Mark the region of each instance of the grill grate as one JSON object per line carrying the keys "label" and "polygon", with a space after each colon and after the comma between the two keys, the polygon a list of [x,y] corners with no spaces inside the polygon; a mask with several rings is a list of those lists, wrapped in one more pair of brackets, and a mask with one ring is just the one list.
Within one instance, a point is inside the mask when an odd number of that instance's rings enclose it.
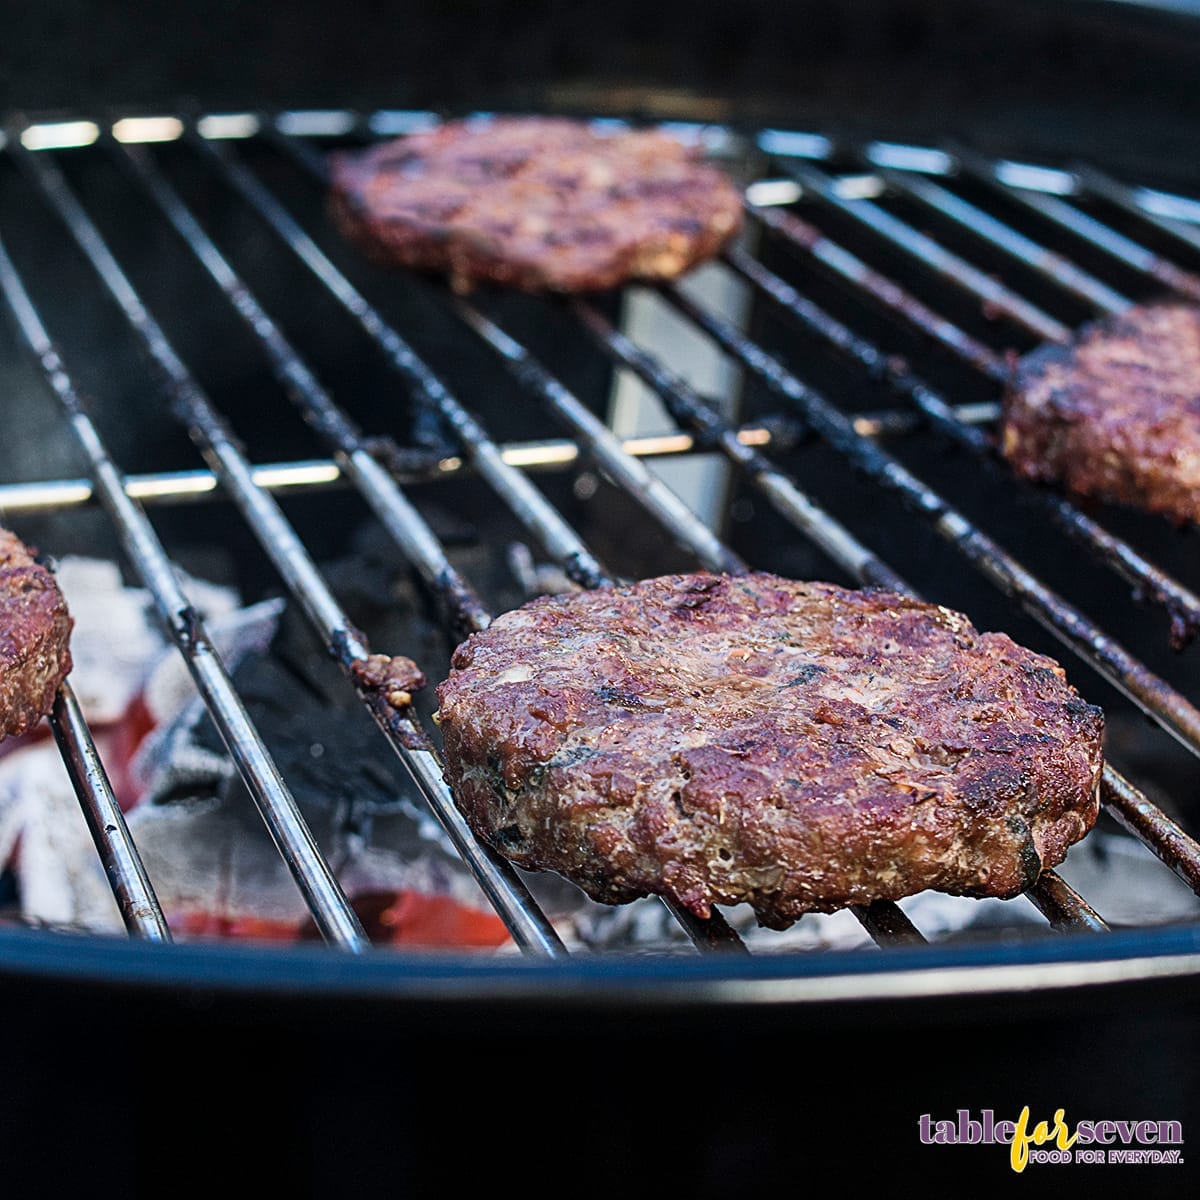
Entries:
{"label": "grill grate", "polygon": [[[456,638],[489,624],[491,614],[405,491],[407,484],[476,475],[571,579],[584,588],[612,582],[613,574],[530,477],[533,471],[596,466],[701,566],[735,574],[748,564],[647,466],[647,458],[717,452],[795,529],[859,584],[916,591],[778,461],[794,446],[816,440],[849,462],[873,494],[896,496],[976,570],[1192,754],[1200,754],[1200,713],[1188,696],[1063,598],[883,445],[929,428],[968,453],[1168,617],[1179,650],[1200,630],[1200,597],[1130,544],[1053,491],[1019,483],[1006,474],[980,424],[996,416],[995,402],[953,405],[909,365],[832,315],[743,245],[727,250],[722,265],[766,303],[910,407],[847,413],[752,337],[675,286],[656,289],[663,300],[786,407],[741,427],[587,300],[539,301],[574,323],[614,366],[635,373],[662,399],[681,432],[624,442],[514,334],[488,302],[443,295],[445,306],[500,360],[529,400],[570,431],[571,439],[499,444],[401,334],[338,267],[249,164],[237,141],[274,152],[314,184],[325,183],[324,160],[309,145],[315,138],[392,134],[429,123],[429,114],[290,113],[269,121],[249,116],[126,119],[105,130],[90,122],[26,126],[11,133],[6,149],[76,243],[143,350],[155,380],[210,469],[125,476],[115,464],[12,259],[0,243],[0,284],[22,339],[58,398],[88,461],[92,477],[0,486],[5,511],[60,511],[99,499],[151,594],[325,939],[336,947],[360,953],[369,943],[179,584],[142,504],[199,502],[221,491],[232,499],[274,568],[392,746],[521,950],[534,957],[559,958],[567,951],[514,868],[471,836],[443,782],[434,742],[412,709],[395,707],[355,670],[371,651],[342,611],[278,499],[295,489],[355,488],[440,602],[446,627]],[[1040,185],[1102,201],[1191,254],[1200,241],[1192,224],[1162,213],[1163,195],[1130,188],[1091,168],[1049,171],[993,162],[963,148],[837,147],[828,138],[771,132],[754,135],[681,126],[679,132],[757,167],[746,192],[752,235],[812,262],[995,387],[1008,371],[1003,354],[866,261],[878,241],[1031,337],[1063,341],[1071,326],[994,270],[987,270],[886,207],[897,196],[990,249],[1004,266],[1028,268],[1059,294],[1103,314],[1132,303],[1125,291],[1070,256],[1074,238],[1149,285],[1200,296],[1200,277]],[[146,305],[50,152],[113,160],[188,248],[249,331],[285,392],[328,449],[329,459],[254,464]],[[148,144],[176,140],[258,220],[380,351],[414,402],[412,447],[364,436],[219,248]],[[51,722],[130,935],[158,941],[171,937],[77,704],[64,687]],[[1199,893],[1200,845],[1110,762],[1101,789],[1107,813]],[[1102,916],[1056,872],[1047,872],[1027,897],[1056,931],[1107,931]],[[926,941],[899,905],[877,903],[854,914],[880,946]],[[960,176],[1066,235],[1051,249],[984,204],[957,194]],[[697,949],[746,949],[720,914],[705,922],[672,909]],[[813,222],[826,210],[863,233],[862,249],[848,249]]]}

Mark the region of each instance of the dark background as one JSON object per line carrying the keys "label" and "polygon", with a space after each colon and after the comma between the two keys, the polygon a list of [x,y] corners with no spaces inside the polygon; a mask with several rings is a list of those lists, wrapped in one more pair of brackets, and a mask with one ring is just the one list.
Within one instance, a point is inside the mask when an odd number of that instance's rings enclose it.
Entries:
{"label": "dark background", "polygon": [[231,0],[179,5],[140,1],[112,6],[56,0],[28,7],[6,28],[0,58],[0,110],[93,112],[108,106],[160,109],[191,101],[208,108],[337,106],[463,108],[560,108],[863,130],[875,136],[975,136],[991,148],[1052,157],[1082,153],[1167,179],[1196,177],[1195,133],[1200,115],[1200,6],[1072,0],[840,0],[836,4],[775,0],[554,3],[550,0],[462,0],[450,3],[253,3]]}

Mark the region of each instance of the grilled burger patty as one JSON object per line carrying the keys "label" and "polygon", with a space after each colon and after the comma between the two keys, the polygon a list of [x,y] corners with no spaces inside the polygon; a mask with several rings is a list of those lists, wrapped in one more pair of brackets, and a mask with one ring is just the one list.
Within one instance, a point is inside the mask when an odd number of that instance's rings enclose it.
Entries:
{"label": "grilled burger patty", "polygon": [[658,130],[599,132],[584,122],[561,118],[505,117],[449,123],[359,152],[332,156],[331,212],[340,229],[374,257],[394,264],[448,275],[453,287],[463,292],[482,280],[526,291],[584,292],[610,288],[634,280],[667,280],[714,255],[742,224],[741,195],[721,171],[700,161],[699,153]]}
{"label": "grilled burger patty", "polygon": [[886,592],[850,590],[761,573],[740,577],[700,574],[667,576],[627,586],[533,600],[460,645],[438,694],[447,781],[473,831],[522,867],[559,871],[599,902],[622,903],[650,893],[670,897],[703,918],[717,905],[750,904],[762,926],[785,928],[804,913],[905,896],[930,888],[959,895],[1011,897],[1032,885],[1042,868],[1056,865],[1095,822],[1102,760],[1103,713],[1081,699],[1057,664],[996,633],[978,633],[960,613]]}
{"label": "grilled burger patty", "polygon": [[1130,504],[1170,516],[1180,523],[1200,521],[1200,307],[1162,303],[1139,306],[1086,326],[1069,346],[1045,346],[1023,359],[1005,401],[1002,444],[1005,455],[1020,473],[1038,480],[1058,480],[1077,493]]}
{"label": "grilled burger patty", "polygon": [[24,733],[50,710],[59,685],[71,669],[69,640],[72,624],[64,599],[51,573],[35,561],[28,547],[9,531],[0,528],[0,737]]}

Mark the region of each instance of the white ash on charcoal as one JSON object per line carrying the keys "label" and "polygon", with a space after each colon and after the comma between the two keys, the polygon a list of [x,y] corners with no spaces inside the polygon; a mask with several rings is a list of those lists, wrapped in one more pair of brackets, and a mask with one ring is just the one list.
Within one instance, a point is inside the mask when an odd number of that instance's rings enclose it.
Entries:
{"label": "white ash on charcoal", "polygon": [[[123,926],[74,791],[45,724],[28,734],[0,744],[0,864],[5,864],[11,882],[10,917],[27,923],[102,932],[122,932]],[[127,807],[134,802],[134,788],[128,776],[128,753],[133,741],[145,728],[143,705],[147,684],[174,656],[154,619],[148,592],[124,585],[118,565],[106,560],[66,557],[56,564],[56,577],[73,617],[71,685],[91,727],[119,800]],[[184,592],[207,622],[215,643],[234,654],[248,620],[234,592],[180,573]]]}
{"label": "white ash on charcoal", "polygon": [[[119,566],[110,560],[66,556],[54,563],[55,579],[66,600],[74,623],[71,635],[73,665],[70,677],[72,689],[93,729],[105,729],[121,721],[159,663],[168,644],[154,615],[149,591],[125,584]],[[240,602],[235,589],[213,584],[180,570],[179,578],[186,596],[204,621],[223,638],[246,619],[239,614]],[[2,744],[5,752],[22,743],[19,738]]]}
{"label": "white ash on charcoal", "polygon": [[0,762],[0,862],[8,865],[7,919],[11,922],[103,934],[122,932],[123,925],[68,776],[53,743],[41,740],[8,754]]}

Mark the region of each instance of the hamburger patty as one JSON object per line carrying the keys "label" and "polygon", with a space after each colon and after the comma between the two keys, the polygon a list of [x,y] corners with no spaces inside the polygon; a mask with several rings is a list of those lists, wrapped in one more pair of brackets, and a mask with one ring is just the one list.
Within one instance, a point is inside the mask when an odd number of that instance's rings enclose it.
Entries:
{"label": "hamburger patty", "polygon": [[711,257],[741,227],[741,195],[721,171],[700,161],[699,153],[658,130],[599,132],[584,122],[558,118],[501,117],[449,123],[356,153],[334,154],[331,160],[331,212],[340,230],[374,257],[394,264],[448,275],[453,288],[462,292],[483,281],[527,291],[585,292],[606,289],[634,280],[666,280]]}
{"label": "hamburger patty", "polygon": [[0,528],[0,737],[24,733],[51,709],[59,685],[71,669],[69,642],[72,623],[64,600],[51,573],[35,562],[29,548],[10,532]]}
{"label": "hamburger patty", "polygon": [[558,871],[599,901],[615,904],[658,893],[706,918],[714,905],[750,904],[762,926],[784,929],[801,915],[929,890],[1010,898],[1028,887],[1094,825],[1102,763],[1103,713],[1080,699],[1058,665],[996,633],[978,633],[960,613],[887,592],[850,590],[761,573],[740,577],[700,574],[667,576],[626,586],[533,600],[463,642],[438,693],[447,782],[475,833],[522,867]]}
{"label": "hamburger patty", "polygon": [[1002,443],[1005,456],[1021,474],[1034,479],[1059,481],[1076,493],[1125,503],[1170,516],[1179,523],[1200,521],[1200,307],[1162,303],[1138,306],[1085,327],[1068,347],[1045,346],[1023,359],[1005,399]]}

